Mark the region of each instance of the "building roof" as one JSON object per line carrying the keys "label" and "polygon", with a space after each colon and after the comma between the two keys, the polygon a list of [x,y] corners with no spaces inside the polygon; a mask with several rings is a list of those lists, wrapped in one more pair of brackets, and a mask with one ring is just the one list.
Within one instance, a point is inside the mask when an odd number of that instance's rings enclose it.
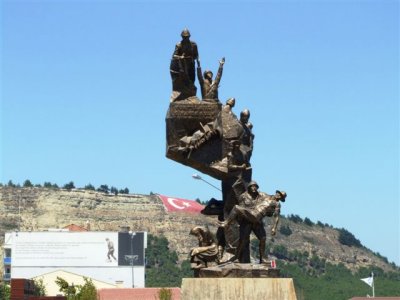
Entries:
{"label": "building roof", "polygon": [[70,224],[62,228],[67,229],[70,231],[88,231],[87,229],[81,226],[74,224]]}
{"label": "building roof", "polygon": [[400,297],[394,296],[390,296],[388,297],[373,297],[375,298],[369,297],[354,297],[348,300],[372,300],[370,299],[377,300],[400,300]]}
{"label": "building roof", "polygon": [[[98,300],[129,300],[134,299],[147,300],[151,300],[158,299],[159,292],[161,288],[108,288],[98,289]],[[165,288],[171,290],[172,294],[171,300],[180,300],[181,290],[180,288],[175,287],[173,288]]]}

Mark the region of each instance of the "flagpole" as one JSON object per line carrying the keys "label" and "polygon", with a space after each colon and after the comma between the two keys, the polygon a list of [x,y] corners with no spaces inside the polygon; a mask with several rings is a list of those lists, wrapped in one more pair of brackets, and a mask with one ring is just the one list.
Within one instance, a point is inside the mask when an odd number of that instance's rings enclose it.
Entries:
{"label": "flagpole", "polygon": [[373,298],[375,298],[374,282],[374,274],[375,273],[371,272],[372,278],[372,284]]}

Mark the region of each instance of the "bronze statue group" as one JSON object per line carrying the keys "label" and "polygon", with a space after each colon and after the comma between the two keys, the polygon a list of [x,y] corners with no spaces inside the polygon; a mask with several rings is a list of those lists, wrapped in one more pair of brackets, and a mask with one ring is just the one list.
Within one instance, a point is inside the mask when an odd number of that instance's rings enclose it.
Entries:
{"label": "bronze statue group", "polygon": [[[281,205],[286,199],[286,192],[278,190],[272,195],[259,191],[259,186],[252,178],[252,168],[250,161],[252,155],[254,138],[253,126],[250,120],[250,112],[247,108],[241,112],[239,120],[233,111],[236,103],[236,98],[229,98],[223,106],[219,100],[218,89],[222,77],[225,58],[219,60],[219,68],[214,79],[212,71],[206,70],[202,72],[197,44],[190,40],[190,33],[188,29],[184,29],[181,34],[182,40],[176,44],[171,60],[170,71],[172,82],[172,93],[170,101],[176,111],[181,111],[182,126],[174,125],[167,126],[167,136],[172,132],[179,135],[179,140],[170,142],[167,146],[167,156],[187,165],[191,166],[221,180],[222,192],[222,202],[213,198],[202,212],[204,215],[218,215],[216,238],[210,232],[208,228],[203,226],[196,226],[189,232],[198,238],[198,247],[191,248],[190,255],[193,270],[230,262],[250,263],[250,236],[253,231],[259,242],[259,262],[264,265],[268,262],[265,256],[266,239],[267,235],[263,219],[268,216],[273,218],[271,234],[276,235]],[[199,122],[197,130],[186,130],[194,123],[187,123],[189,118],[186,113],[187,106],[194,110],[202,108],[208,103],[212,109],[216,108],[216,118],[203,123]],[[195,85],[196,72],[200,87],[202,99],[196,97],[197,89]]]}

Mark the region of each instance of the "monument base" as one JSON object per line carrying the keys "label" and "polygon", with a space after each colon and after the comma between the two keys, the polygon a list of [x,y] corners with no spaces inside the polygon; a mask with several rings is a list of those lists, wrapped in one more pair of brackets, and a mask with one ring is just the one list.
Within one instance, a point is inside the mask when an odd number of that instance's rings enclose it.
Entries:
{"label": "monument base", "polygon": [[195,271],[195,277],[208,278],[278,278],[280,275],[280,270],[275,268],[269,268],[267,264],[236,263],[229,263],[200,269]]}
{"label": "monument base", "polygon": [[207,299],[229,300],[233,299],[238,300],[257,299],[292,300],[297,300],[294,287],[293,280],[290,278],[185,278],[182,280],[181,293],[181,300],[203,300]]}

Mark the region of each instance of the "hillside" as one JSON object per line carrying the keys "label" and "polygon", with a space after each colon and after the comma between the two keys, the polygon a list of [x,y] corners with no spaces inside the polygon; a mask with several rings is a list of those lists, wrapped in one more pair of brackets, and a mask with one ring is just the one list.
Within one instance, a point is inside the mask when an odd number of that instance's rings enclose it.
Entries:
{"label": "hillside", "polygon": [[[76,189],[70,190],[32,187],[28,188],[8,187],[0,187],[0,243],[3,243],[4,232],[17,229],[19,206],[21,218],[19,226],[21,231],[32,230],[44,230],[48,228],[60,228],[72,223],[83,226],[88,219],[91,225],[91,230],[104,230],[117,231],[122,226],[128,226],[135,231],[146,231],[155,236],[163,235],[168,239],[171,249],[177,252],[180,261],[186,260],[190,248],[196,245],[196,240],[189,235],[189,229],[195,225],[207,225],[215,232],[215,218],[206,216],[181,213],[167,213],[158,197],[154,195],[112,195],[90,190]],[[277,236],[273,239],[269,238],[268,242],[270,253],[279,258],[291,261],[306,260],[309,264],[316,261],[324,261],[335,265],[342,263],[349,269],[354,271],[362,267],[374,266],[386,271],[396,270],[392,264],[388,264],[386,259],[379,256],[361,246],[349,246],[339,242],[340,231],[322,223],[315,224],[297,217],[282,218]]]}

